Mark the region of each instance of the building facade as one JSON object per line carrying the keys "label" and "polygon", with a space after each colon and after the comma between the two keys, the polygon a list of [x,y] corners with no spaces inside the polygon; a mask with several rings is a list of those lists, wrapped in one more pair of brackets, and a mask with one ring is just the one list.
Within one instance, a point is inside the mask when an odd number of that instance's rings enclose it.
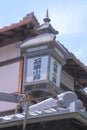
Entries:
{"label": "building facade", "polygon": [[[0,88],[0,92],[5,93],[7,93],[12,94],[10,93],[17,94],[15,93],[20,94],[22,91],[22,81],[23,75],[22,77],[23,71],[23,57],[22,57],[20,49],[19,50],[16,46],[20,44],[24,40],[28,37],[34,37],[32,36],[36,35],[34,31],[32,31],[34,27],[35,26],[39,24],[38,22],[32,13],[28,15],[21,21],[19,23],[13,24],[10,26],[0,29],[0,80],[1,84]],[[13,111],[15,109],[16,105],[15,103],[4,102],[0,101],[0,113],[6,112],[10,110]]]}
{"label": "building facade", "polygon": [[[86,129],[87,127],[86,125],[87,117],[83,115],[87,115],[87,94],[85,90],[87,83],[87,67],[83,64],[71,53],[58,41],[56,41],[56,35],[59,33],[51,26],[49,17],[47,11],[46,17],[43,24],[39,26],[39,24],[33,13],[29,14],[25,17],[20,22],[4,28],[0,29],[0,83],[1,81],[0,94],[5,93],[15,95],[25,94],[27,95],[30,91],[33,96],[31,100],[31,104],[35,104],[28,109],[32,112],[35,118],[29,118],[27,124],[27,129],[32,128],[30,129],[35,129],[36,126],[38,129],[57,129],[61,130],[65,129],[69,130],[70,126],[72,130],[79,130],[83,128]],[[2,129],[14,129],[16,128],[21,129],[24,116],[22,113],[22,117],[17,122],[15,118],[13,122],[13,118],[17,115],[14,115],[8,119],[3,117],[7,115],[14,114],[18,103],[9,102],[7,99],[6,101],[0,100],[0,114],[2,115],[0,124]],[[44,113],[46,113],[45,109],[49,109],[54,112],[52,115],[48,114],[44,116]],[[39,109],[42,115],[36,118],[35,113],[39,113]],[[71,107],[75,107],[73,111]],[[59,99],[55,99],[56,96]],[[5,121],[2,121],[7,119],[7,122]],[[59,110],[60,114],[57,113]],[[68,99],[70,95],[70,100]],[[77,107],[80,105],[82,107]],[[54,127],[57,125],[57,127],[55,128]],[[25,104],[23,108],[24,110]],[[83,109],[83,114],[82,112]]]}

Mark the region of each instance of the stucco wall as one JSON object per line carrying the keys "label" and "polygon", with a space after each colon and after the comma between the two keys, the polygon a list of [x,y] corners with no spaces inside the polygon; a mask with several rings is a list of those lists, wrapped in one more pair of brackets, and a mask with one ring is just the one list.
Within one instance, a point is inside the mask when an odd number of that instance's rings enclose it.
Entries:
{"label": "stucco wall", "polygon": [[19,49],[14,46],[18,43],[14,44],[13,44],[6,46],[0,48],[0,62],[6,61],[20,56],[20,49]]}
{"label": "stucco wall", "polygon": [[[0,92],[9,93],[13,93],[18,91],[18,86],[19,72],[19,67],[20,63],[18,62],[11,64],[1,67],[0,68]],[[0,101],[0,111],[4,111],[9,110],[15,108],[15,106],[16,104],[11,103],[7,103]]]}

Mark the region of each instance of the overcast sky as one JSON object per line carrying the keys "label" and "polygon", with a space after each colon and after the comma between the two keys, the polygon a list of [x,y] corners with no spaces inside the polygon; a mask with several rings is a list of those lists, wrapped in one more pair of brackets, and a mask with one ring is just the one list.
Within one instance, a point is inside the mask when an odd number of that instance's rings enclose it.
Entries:
{"label": "overcast sky", "polygon": [[87,65],[87,0],[0,0],[0,28],[7,26],[13,23],[15,23],[21,20],[27,14],[33,12],[40,23],[41,24],[43,23],[43,19],[45,16],[47,8],[49,11],[49,16],[51,20],[51,23],[55,29],[59,31],[59,35],[57,36],[57,40],[59,40],[70,52],[74,53],[76,57],[86,65]]}

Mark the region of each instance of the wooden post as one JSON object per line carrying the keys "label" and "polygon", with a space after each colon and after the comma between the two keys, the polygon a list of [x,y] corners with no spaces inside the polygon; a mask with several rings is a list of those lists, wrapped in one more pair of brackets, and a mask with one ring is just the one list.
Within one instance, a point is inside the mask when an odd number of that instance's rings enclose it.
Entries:
{"label": "wooden post", "polygon": [[27,120],[27,119],[29,108],[31,97],[31,95],[27,95],[26,100],[26,107],[25,116],[23,124],[23,130],[26,130]]}

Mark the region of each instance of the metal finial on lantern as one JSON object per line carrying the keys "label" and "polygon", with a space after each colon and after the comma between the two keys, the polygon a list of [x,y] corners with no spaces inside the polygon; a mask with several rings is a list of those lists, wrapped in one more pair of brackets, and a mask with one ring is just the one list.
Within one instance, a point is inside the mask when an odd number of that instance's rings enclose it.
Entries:
{"label": "metal finial on lantern", "polygon": [[43,19],[45,23],[49,23],[51,21],[49,17],[48,9],[47,8],[46,17]]}

